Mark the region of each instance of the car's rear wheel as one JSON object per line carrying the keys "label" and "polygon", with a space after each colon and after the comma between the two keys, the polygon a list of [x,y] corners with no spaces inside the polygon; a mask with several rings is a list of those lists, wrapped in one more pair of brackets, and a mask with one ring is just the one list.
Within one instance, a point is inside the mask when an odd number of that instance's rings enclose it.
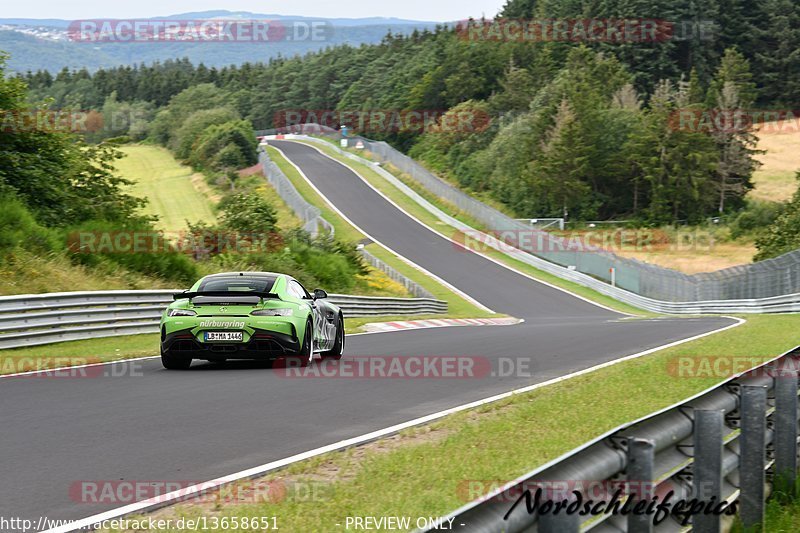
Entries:
{"label": "car's rear wheel", "polygon": [[163,350],[163,347],[161,350],[161,361],[165,369],[174,370],[184,370],[190,367],[192,359],[188,357],[175,355]]}
{"label": "car's rear wheel", "polygon": [[344,326],[342,317],[340,315],[337,320],[335,343],[330,351],[321,352],[321,356],[323,359],[340,360],[343,354],[344,338]]}
{"label": "car's rear wheel", "polygon": [[290,358],[290,363],[295,366],[306,367],[313,361],[313,332],[311,322],[307,322],[302,346],[296,357]]}

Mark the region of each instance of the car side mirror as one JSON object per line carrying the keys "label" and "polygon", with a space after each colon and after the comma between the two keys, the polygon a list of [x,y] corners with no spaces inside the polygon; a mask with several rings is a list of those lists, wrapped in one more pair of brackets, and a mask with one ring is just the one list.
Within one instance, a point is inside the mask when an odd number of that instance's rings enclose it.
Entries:
{"label": "car side mirror", "polygon": [[323,299],[328,297],[328,296],[327,292],[321,289],[315,289],[313,292],[313,297],[315,300],[318,299]]}

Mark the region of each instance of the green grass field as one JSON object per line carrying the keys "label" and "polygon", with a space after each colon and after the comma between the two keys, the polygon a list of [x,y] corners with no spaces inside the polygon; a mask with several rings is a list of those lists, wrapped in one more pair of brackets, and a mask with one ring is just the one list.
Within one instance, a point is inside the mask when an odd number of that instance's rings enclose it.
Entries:
{"label": "green grass field", "polygon": [[[771,533],[794,533],[800,530],[800,497],[792,501],[787,501],[784,495],[768,500],[765,516],[765,526],[764,531]],[[745,533],[744,528],[738,520],[732,529],[732,533]],[[796,494],[800,495],[800,481],[795,488]]]}
{"label": "green grass field", "polygon": [[158,227],[171,233],[186,229],[186,220],[193,222],[202,221],[213,223],[216,219],[213,208],[213,203],[208,194],[201,190],[205,184],[201,176],[195,175],[191,169],[178,163],[166,148],[146,145],[128,145],[120,148],[126,156],[115,164],[120,175],[135,182],[130,191],[133,195],[146,198],[150,201],[143,211],[147,214],[159,216]]}

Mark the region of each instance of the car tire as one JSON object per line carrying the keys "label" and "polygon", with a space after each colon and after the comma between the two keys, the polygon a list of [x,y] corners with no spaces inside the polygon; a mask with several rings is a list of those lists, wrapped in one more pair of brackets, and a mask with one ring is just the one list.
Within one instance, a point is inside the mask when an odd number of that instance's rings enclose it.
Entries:
{"label": "car tire", "polygon": [[310,321],[306,323],[306,328],[302,345],[300,350],[297,355],[289,359],[292,366],[306,367],[310,365],[313,359],[313,329]]}
{"label": "car tire", "polygon": [[323,359],[336,360],[340,360],[343,354],[344,342],[344,326],[342,316],[339,315],[337,322],[335,343],[331,350],[327,351],[321,352],[321,356]]}
{"label": "car tire", "polygon": [[162,348],[161,351],[161,360],[164,368],[170,370],[186,370],[191,366],[192,359],[187,357],[179,356],[170,353]]}

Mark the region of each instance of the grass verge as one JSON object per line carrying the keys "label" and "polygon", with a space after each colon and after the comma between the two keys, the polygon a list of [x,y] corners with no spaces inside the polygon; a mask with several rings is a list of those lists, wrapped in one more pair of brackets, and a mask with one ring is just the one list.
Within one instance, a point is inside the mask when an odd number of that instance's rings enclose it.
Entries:
{"label": "grass verge", "polygon": [[[766,361],[800,343],[797,315],[749,317],[747,324],[638,359],[625,362],[445,418],[357,448],[325,454],[278,471],[255,483],[240,482],[240,490],[226,490],[224,499],[207,498],[199,502],[179,504],[156,512],[156,518],[199,517],[243,517],[276,516],[280,528],[291,531],[336,531],[348,516],[394,516],[431,517],[444,515],[479,495],[466,490],[468,481],[499,482],[515,478],[609,430],[677,402],[721,382],[726,376],[684,378],[674,375],[675,359],[684,356],[741,356]],[[271,491],[259,493],[258,487],[271,487]]]}
{"label": "grass verge", "polygon": [[0,374],[9,374],[73,366],[158,355],[159,334],[155,333],[91,339],[20,348],[0,350]]}
{"label": "grass verge", "polygon": [[[765,517],[764,530],[773,533],[794,533],[800,530],[800,497],[794,501],[790,501],[783,497],[775,497],[767,502]],[[734,523],[732,530],[733,533],[742,533],[745,531],[740,521]],[[798,481],[795,489],[797,494],[800,494],[800,481]]]}
{"label": "grass verge", "polygon": [[151,289],[174,288],[175,283],[128,270],[114,264],[105,264],[92,268],[72,263],[68,257],[60,254],[38,255],[21,248],[16,248],[6,253],[0,261],[0,295],[34,294],[52,292],[99,290]]}

